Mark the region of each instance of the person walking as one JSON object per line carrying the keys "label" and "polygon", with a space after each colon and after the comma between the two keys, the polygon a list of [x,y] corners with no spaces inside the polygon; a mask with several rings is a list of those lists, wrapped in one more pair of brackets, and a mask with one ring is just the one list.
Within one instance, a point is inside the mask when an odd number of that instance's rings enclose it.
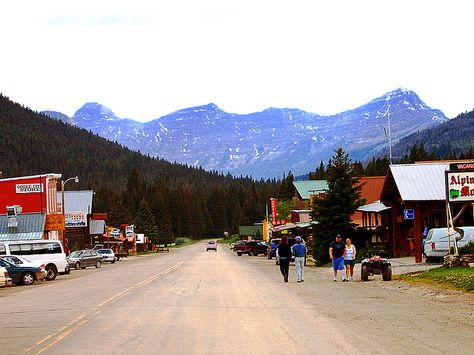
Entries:
{"label": "person walking", "polygon": [[289,270],[289,266],[292,254],[291,248],[288,242],[288,238],[287,236],[283,236],[280,243],[278,247],[278,251],[280,270],[284,278],[284,282],[288,282]]}
{"label": "person walking", "polygon": [[337,280],[337,270],[341,270],[342,281],[347,282],[348,280],[346,279],[344,263],[345,245],[341,240],[341,235],[337,234],[335,241],[331,242],[329,250],[329,254],[331,261],[332,259],[332,264],[334,272],[334,277],[333,281],[336,282]]}
{"label": "person walking", "polygon": [[296,243],[293,247],[293,253],[295,257],[295,266],[297,282],[304,282],[304,264],[307,252],[307,250],[306,245],[302,242],[302,238],[298,236],[297,235],[295,239]]}
{"label": "person walking", "polygon": [[351,243],[351,238],[346,238],[345,252],[344,257],[344,263],[346,270],[346,274],[348,278],[350,274],[350,281],[354,281],[353,278],[354,266],[355,264],[356,250],[355,246]]}

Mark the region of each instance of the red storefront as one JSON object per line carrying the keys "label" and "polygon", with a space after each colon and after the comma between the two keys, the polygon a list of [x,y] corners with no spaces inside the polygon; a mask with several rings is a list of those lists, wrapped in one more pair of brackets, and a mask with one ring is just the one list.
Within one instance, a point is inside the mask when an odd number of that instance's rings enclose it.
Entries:
{"label": "red storefront", "polygon": [[59,232],[64,230],[64,219],[61,207],[57,200],[57,187],[62,174],[52,174],[47,174],[12,178],[0,179],[0,214],[6,213],[7,206],[19,206],[16,210],[20,213],[42,213],[46,214],[46,221],[45,230],[48,239],[59,239]]}

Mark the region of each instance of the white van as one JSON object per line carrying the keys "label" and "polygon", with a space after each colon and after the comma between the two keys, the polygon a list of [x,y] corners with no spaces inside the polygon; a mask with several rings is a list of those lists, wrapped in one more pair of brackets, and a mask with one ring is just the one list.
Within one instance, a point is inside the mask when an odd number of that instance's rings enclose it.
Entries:
{"label": "white van", "polygon": [[70,270],[63,247],[61,242],[57,240],[30,240],[26,241],[0,241],[0,255],[15,255],[24,256],[33,261],[38,261],[45,265],[45,269],[47,273],[46,280],[54,280],[58,274],[69,274]]}
{"label": "white van", "polygon": [[[454,238],[459,237],[459,233],[455,232],[454,234],[450,236],[449,241],[451,243],[448,243],[448,228],[434,228],[429,231],[426,239],[424,243],[424,252],[427,258],[436,257],[443,257],[448,254],[448,244],[453,248],[454,246]],[[474,227],[471,226],[467,227],[459,227],[464,230],[464,237],[458,241],[458,247],[461,247],[465,245],[474,240]]]}

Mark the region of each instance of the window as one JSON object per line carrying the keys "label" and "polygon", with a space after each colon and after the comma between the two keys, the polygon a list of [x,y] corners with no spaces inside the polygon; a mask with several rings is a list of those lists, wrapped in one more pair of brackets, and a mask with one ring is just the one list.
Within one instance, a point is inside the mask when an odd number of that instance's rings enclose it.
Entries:
{"label": "window", "polygon": [[0,255],[6,255],[6,250],[5,245],[1,244],[0,245]]}

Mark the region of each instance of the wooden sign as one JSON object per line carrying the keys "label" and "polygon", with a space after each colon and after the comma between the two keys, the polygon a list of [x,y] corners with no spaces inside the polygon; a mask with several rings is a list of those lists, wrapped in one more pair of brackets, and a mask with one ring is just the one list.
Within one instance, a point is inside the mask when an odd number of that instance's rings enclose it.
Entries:
{"label": "wooden sign", "polygon": [[61,231],[65,230],[65,224],[64,215],[62,214],[50,214],[46,216],[45,229],[45,230],[54,231]]}

